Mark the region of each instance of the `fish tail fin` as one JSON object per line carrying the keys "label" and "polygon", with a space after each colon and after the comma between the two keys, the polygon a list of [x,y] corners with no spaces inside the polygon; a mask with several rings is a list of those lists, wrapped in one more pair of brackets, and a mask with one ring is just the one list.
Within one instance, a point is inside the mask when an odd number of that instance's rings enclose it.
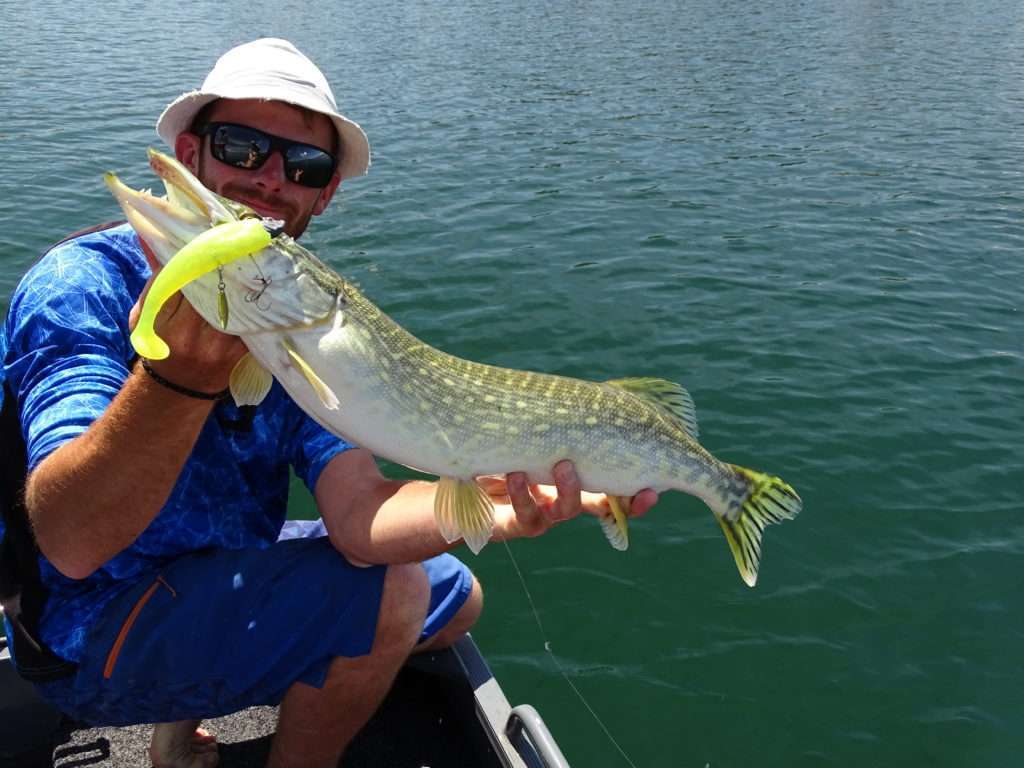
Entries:
{"label": "fish tail fin", "polygon": [[756,584],[761,555],[763,533],[766,526],[794,518],[802,509],[802,501],[793,488],[779,478],[734,465],[730,465],[745,492],[729,503],[724,512],[715,512],[736,562],[741,577],[748,586],[752,587]]}

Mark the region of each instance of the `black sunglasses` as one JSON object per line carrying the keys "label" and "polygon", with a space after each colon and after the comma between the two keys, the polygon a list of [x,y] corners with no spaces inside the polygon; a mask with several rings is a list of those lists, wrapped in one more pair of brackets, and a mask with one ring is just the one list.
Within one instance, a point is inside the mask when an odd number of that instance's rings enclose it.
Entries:
{"label": "black sunglasses", "polygon": [[194,130],[200,136],[210,135],[211,139],[210,146],[213,157],[219,161],[236,168],[251,170],[259,169],[275,150],[280,152],[283,159],[286,178],[291,182],[307,187],[321,189],[328,184],[338,164],[337,158],[327,151],[315,146],[282,138],[244,125],[221,122],[211,122]]}

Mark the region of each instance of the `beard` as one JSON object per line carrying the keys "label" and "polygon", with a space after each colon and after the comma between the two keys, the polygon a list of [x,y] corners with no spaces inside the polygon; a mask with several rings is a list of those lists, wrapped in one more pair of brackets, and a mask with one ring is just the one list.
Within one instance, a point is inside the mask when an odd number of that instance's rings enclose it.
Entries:
{"label": "beard", "polygon": [[[207,156],[205,152],[200,152],[197,175],[201,182],[217,194],[254,209],[259,215],[284,221],[287,234],[297,239],[305,230],[312,216],[312,210],[304,210],[297,205],[279,196],[266,194],[262,188],[234,179],[229,180],[216,187],[211,186],[209,175],[206,171]],[[211,162],[217,162],[210,157]]]}

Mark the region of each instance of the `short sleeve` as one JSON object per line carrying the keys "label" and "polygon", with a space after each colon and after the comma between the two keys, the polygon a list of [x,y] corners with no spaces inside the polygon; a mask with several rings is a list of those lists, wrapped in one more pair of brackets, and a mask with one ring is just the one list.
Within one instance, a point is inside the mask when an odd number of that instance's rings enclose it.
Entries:
{"label": "short sleeve", "polygon": [[296,473],[311,492],[315,491],[316,484],[322,471],[329,461],[339,454],[356,447],[343,439],[332,434],[299,409],[293,405],[297,413],[297,426],[292,435],[293,442],[291,447],[292,465]]}
{"label": "short sleeve", "polygon": [[95,248],[73,241],[48,253],[25,277],[13,295],[5,326],[6,345],[4,375],[19,405],[30,470],[62,444],[80,435],[100,416],[119,391],[128,374],[127,362],[131,357],[126,321],[139,286],[133,292],[117,262]]}

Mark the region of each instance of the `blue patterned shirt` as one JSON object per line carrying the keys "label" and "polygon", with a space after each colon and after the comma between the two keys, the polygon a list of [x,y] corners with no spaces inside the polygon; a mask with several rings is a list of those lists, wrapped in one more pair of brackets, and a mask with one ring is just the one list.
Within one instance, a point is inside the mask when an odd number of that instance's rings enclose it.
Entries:
{"label": "blue patterned shirt", "polygon": [[[133,544],[84,580],[67,579],[41,556],[41,579],[51,592],[40,625],[41,638],[58,654],[75,662],[80,658],[86,634],[108,602],[142,578],[150,577],[175,556],[205,548],[267,547],[276,540],[285,519],[291,467],[312,491],[326,462],[352,446],[329,433],[303,413],[276,382],[267,398],[255,410],[249,430],[231,426],[241,415],[231,400],[218,403],[203,429],[165,507]],[[125,382],[133,355],[127,325],[128,314],[151,273],[137,237],[128,224],[74,239],[51,250],[27,273],[13,295],[0,342],[4,376],[18,404],[30,471],[55,449],[82,433],[102,414]],[[110,471],[141,472],[146,468],[125,466]]]}

